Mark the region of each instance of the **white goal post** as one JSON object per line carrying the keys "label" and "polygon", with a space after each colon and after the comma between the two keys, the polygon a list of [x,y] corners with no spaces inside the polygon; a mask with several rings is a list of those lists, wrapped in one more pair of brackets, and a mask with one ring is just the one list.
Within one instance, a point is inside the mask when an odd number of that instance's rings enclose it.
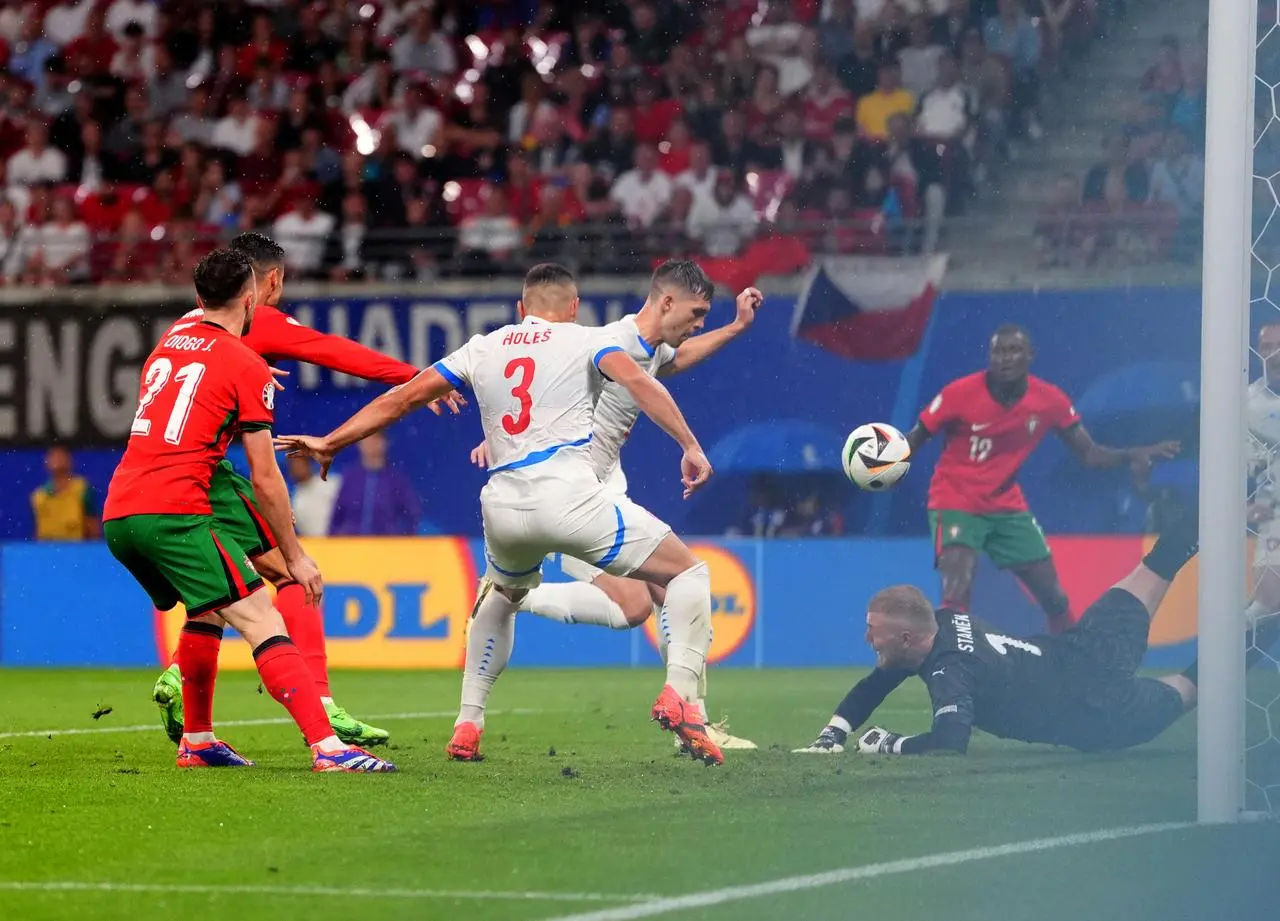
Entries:
{"label": "white goal post", "polygon": [[1245,416],[1248,363],[1254,123],[1254,89],[1258,0],[1209,0],[1208,59],[1203,266],[1200,420],[1200,546],[1198,600],[1199,697],[1197,770],[1199,822],[1211,823],[1235,822],[1242,816],[1244,803],[1245,702],[1244,589],[1246,475],[1243,454],[1248,437]]}

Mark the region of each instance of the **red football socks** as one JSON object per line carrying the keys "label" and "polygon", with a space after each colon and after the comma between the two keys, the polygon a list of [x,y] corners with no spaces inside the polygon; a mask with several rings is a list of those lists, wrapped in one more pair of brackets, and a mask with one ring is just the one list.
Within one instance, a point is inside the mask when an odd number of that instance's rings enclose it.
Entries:
{"label": "red football socks", "polygon": [[317,607],[307,603],[305,589],[296,582],[284,582],[279,586],[275,606],[282,616],[289,634],[311,673],[319,696],[323,698],[331,697],[327,667],[327,654],[325,642],[323,616]]}
{"label": "red football socks", "polygon": [[309,746],[334,734],[327,715],[304,659],[291,639],[286,636],[275,636],[263,641],[252,653],[264,686],[269,694],[286,708],[302,732]]}
{"label": "red football socks", "polygon": [[224,629],[213,624],[192,621],[186,623],[181,630],[175,659],[181,672],[184,714],[184,733],[213,732],[212,709],[218,666],[218,657]]}

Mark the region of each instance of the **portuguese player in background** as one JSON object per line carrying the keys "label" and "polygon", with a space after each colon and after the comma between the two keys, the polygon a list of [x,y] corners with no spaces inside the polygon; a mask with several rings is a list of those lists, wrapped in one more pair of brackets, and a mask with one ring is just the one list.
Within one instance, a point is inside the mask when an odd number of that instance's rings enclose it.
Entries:
{"label": "portuguese player in background", "polygon": [[[308,666],[335,733],[346,743],[370,746],[387,743],[390,733],[354,718],[333,700],[330,689],[322,612],[288,572],[285,562],[259,507],[253,484],[222,458],[213,472],[208,493],[215,518],[223,532],[231,535],[252,560],[257,572],[277,588],[276,603],[288,630]],[[284,291],[284,252],[278,244],[259,233],[244,233],[233,239],[229,248],[248,257],[255,274],[260,301],[241,343],[270,362],[285,359],[304,361],[345,374],[390,385],[404,384],[418,373],[414,367],[339,336],[322,333],[302,325],[276,307]],[[171,739],[177,743],[183,733],[183,705],[180,663],[175,659],[156,682],[152,695],[161,708],[162,722]],[[465,402],[455,393],[446,402],[455,413]],[[169,331],[199,318],[199,309],[178,321]],[[430,408],[439,415],[442,407],[438,403]]]}
{"label": "portuguese player in background", "polygon": [[219,249],[201,260],[193,276],[203,314],[164,336],[144,365],[138,406],[126,449],[110,483],[104,508],[104,535],[110,552],[139,582],[158,609],[167,610],[182,602],[188,615],[177,646],[187,713],[176,760],[179,767],[237,767],[253,765],[213,733],[212,708],[223,629],[228,622],[250,643],[264,689],[288,710],[312,750],[314,772],[386,772],[395,767],[336,737],[308,667],[237,537],[216,519],[209,496],[214,472],[236,432],[242,437],[265,528],[272,534],[288,574],[312,604],[318,604],[324,587],[318,567],[303,551],[294,530],[287,487],[275,459],[271,432],[276,384],[265,361],[240,341],[252,321],[257,295],[253,266],[243,253]]}
{"label": "portuguese player in background", "polygon": [[979,553],[986,553],[997,567],[1012,571],[1046,613],[1051,632],[1061,632],[1071,624],[1069,601],[1061,586],[1044,534],[1032,514],[1015,478],[1024,462],[1047,433],[1057,433],[1080,462],[1089,467],[1109,468],[1128,462],[1136,476],[1145,479],[1153,460],[1172,458],[1179,450],[1178,442],[1168,441],[1149,446],[1117,449],[1097,445],[1084,427],[1070,400],[1059,388],[1028,373],[1034,352],[1029,334],[1021,327],[1005,324],[991,337],[988,369],[951,382],[933,399],[907,437],[914,453],[932,436],[940,434],[946,439],[928,491],[928,516],[935,549],[935,563],[942,580],[942,607],[968,613]]}

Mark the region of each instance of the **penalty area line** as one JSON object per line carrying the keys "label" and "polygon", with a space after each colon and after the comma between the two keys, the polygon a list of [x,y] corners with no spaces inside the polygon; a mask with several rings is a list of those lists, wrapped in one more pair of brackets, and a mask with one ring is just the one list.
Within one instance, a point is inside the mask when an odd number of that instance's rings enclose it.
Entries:
{"label": "penalty area line", "polygon": [[[126,733],[150,731],[162,731],[159,722],[140,725],[113,726],[4,732],[0,734],[0,739],[15,738],[28,738]],[[435,719],[456,717],[456,710],[377,714],[366,716],[368,721],[381,721],[415,719]],[[217,728],[282,725],[293,725],[294,721],[288,717],[217,721]],[[525,716],[538,714],[543,711],[530,709],[505,710],[505,715]],[[490,711],[490,715],[504,715],[504,711]]]}
{"label": "penalty area line", "polygon": [[634,904],[556,917],[548,921],[630,921],[678,912],[861,881],[1011,856],[1016,856],[1187,829],[1196,826],[1192,821],[1118,827],[1095,831],[936,854],[877,863],[814,874],[786,877],[760,883],[721,888]]}
{"label": "penalty area line", "polygon": [[380,888],[345,888],[232,884],[151,884],[77,881],[0,881],[0,891],[56,893],[98,893],[222,895],[244,895],[297,898],[311,896],[320,897],[443,900],[577,902],[651,902],[657,897],[652,895],[575,892],[452,890]]}

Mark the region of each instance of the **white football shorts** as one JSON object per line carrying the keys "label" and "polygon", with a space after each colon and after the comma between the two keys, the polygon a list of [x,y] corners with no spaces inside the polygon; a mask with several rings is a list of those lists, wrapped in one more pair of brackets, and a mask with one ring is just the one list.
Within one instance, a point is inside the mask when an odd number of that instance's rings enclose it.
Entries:
{"label": "white football shorts", "polygon": [[[581,579],[577,572],[589,572],[588,581],[603,571],[626,577],[647,560],[671,531],[671,527],[606,484],[584,489],[581,483],[561,482],[542,490],[536,503],[507,504],[481,498],[487,566],[485,575],[497,584],[510,588],[533,588],[541,582],[541,567],[548,553],[562,553],[567,575]],[[586,568],[570,572],[570,560]]]}

